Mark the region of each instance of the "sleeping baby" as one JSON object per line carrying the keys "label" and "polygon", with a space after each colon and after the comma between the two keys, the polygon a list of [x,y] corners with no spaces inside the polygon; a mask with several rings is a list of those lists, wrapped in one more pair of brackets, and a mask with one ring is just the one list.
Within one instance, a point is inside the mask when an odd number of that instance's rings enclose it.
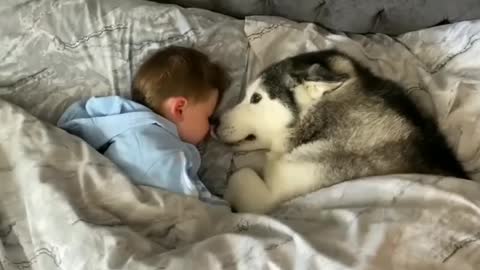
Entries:
{"label": "sleeping baby", "polygon": [[134,79],[132,90],[132,101],[118,96],[94,97],[72,104],[59,119],[58,126],[83,139],[98,151],[113,161],[136,184],[152,186],[187,195],[195,196],[202,200],[214,203],[225,203],[210,193],[200,181],[197,174],[200,164],[200,155],[196,147],[200,143],[208,136],[210,129],[210,119],[223,92],[228,86],[228,76],[220,66],[210,61],[206,55],[194,49],[174,46],[159,50],[141,65]]}

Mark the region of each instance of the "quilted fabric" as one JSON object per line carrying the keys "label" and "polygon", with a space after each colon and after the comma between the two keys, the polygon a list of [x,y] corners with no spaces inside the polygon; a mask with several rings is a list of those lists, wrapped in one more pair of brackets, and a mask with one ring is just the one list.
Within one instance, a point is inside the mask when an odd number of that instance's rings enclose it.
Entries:
{"label": "quilted fabric", "polygon": [[347,32],[360,33],[373,32],[391,34],[399,34],[440,24],[455,22],[480,18],[480,2],[476,0],[393,0],[304,0],[297,1],[287,0],[221,0],[175,0],[165,1],[157,0],[161,2],[167,2],[179,4],[188,7],[199,7],[212,10],[226,14],[241,17],[251,15],[265,15],[280,16],[298,21],[315,22],[329,29]]}

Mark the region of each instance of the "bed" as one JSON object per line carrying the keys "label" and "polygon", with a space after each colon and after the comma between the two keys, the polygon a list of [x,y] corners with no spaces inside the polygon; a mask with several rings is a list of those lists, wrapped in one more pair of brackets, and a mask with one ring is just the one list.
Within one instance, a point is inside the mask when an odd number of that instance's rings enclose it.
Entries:
{"label": "bed", "polygon": [[[428,28],[424,24],[400,28],[377,28],[377,33],[361,33],[366,29],[342,27],[334,30],[271,12],[261,15],[245,12],[244,17],[233,17],[202,9],[137,0],[24,0],[3,2],[0,6],[0,169],[0,269],[338,269],[480,269],[480,60],[480,21],[472,20],[478,10],[471,6],[464,20]],[[288,56],[317,49],[336,48],[348,53],[371,68],[374,73],[401,83],[422,109],[433,115],[473,180],[458,179],[427,175],[391,175],[357,179],[325,188],[287,202],[268,215],[237,214],[220,207],[210,207],[195,199],[157,189],[132,185],[127,177],[107,159],[79,139],[55,127],[55,122],[68,105],[81,98],[114,94],[128,97],[132,77],[141,60],[156,49],[173,44],[196,47],[225,66],[234,80],[217,113],[238,102],[246,84],[268,65]],[[200,177],[214,193],[222,195],[228,176],[235,168],[258,162],[258,153],[234,154],[221,144],[211,141],[201,149],[204,159]],[[178,1],[188,7],[189,1]]]}

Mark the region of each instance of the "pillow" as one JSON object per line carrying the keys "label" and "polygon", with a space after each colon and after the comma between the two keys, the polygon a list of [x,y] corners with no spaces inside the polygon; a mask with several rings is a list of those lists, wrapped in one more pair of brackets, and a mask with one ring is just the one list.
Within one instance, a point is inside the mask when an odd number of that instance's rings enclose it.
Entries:
{"label": "pillow", "polygon": [[238,17],[254,15],[271,15],[284,17],[293,20],[305,22],[314,22],[334,30],[357,33],[366,33],[370,32],[390,34],[399,34],[449,22],[458,22],[480,17],[480,7],[475,0],[425,0],[421,1],[415,0],[338,0],[334,1],[320,0],[304,0],[300,1],[284,0],[245,0],[241,1],[233,0],[155,0],[153,1],[175,3],[188,7],[197,7],[211,10]]}

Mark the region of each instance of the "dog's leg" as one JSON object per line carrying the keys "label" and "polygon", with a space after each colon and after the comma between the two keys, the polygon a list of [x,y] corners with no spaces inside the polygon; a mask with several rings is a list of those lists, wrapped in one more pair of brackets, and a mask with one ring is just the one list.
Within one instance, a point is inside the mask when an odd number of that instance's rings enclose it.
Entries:
{"label": "dog's leg", "polygon": [[321,164],[315,163],[292,161],[282,155],[269,154],[267,164],[264,171],[265,179],[260,178],[252,169],[244,168],[236,172],[230,177],[225,197],[237,211],[242,212],[265,213],[271,210],[279,204],[295,197],[306,194],[328,184],[322,181],[322,176],[324,176],[324,168]]}
{"label": "dog's leg", "polygon": [[324,186],[325,186],[324,178],[327,177],[325,167],[320,163],[304,162],[296,160],[291,160],[286,156],[278,156],[276,160],[272,160],[268,162],[265,168],[265,183],[268,188],[275,203],[274,207],[281,203],[302,195],[306,194]]}
{"label": "dog's leg", "polygon": [[238,212],[264,213],[270,210],[274,206],[274,201],[271,193],[265,184],[265,183],[252,169],[244,168],[235,172],[229,179],[228,185],[224,197]]}
{"label": "dog's leg", "polygon": [[251,152],[243,154],[237,154],[234,158],[233,167],[234,171],[237,171],[244,168],[249,168],[255,171],[261,178],[263,177],[263,173],[266,162],[266,153],[262,151],[257,151],[255,152]]}

